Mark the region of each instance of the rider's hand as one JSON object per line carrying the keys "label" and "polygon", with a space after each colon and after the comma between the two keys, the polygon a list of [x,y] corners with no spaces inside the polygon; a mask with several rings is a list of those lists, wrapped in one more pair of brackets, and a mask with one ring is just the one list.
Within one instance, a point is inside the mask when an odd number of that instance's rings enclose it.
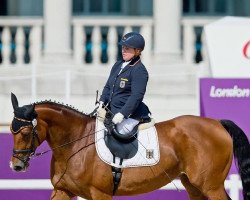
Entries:
{"label": "rider's hand", "polygon": [[103,106],[104,102],[100,101],[99,104],[97,111],[98,113],[102,108],[103,110]]}
{"label": "rider's hand", "polygon": [[98,119],[101,121],[104,121],[106,115],[106,111],[103,107],[103,103],[104,104],[101,100],[99,103],[99,106],[97,110]]}
{"label": "rider's hand", "polygon": [[112,120],[113,123],[116,124],[121,123],[123,121],[124,117],[124,115],[119,112],[120,113],[115,114]]}

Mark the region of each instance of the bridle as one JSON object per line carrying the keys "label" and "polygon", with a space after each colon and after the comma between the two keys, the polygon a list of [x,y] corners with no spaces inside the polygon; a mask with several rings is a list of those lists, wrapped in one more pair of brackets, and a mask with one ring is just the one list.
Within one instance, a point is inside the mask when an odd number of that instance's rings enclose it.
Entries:
{"label": "bridle", "polygon": [[[13,149],[13,153],[12,156],[18,159],[24,163],[24,164],[28,164],[28,162],[32,156],[36,157],[39,156],[44,155],[44,154],[57,149],[62,148],[68,145],[72,144],[98,132],[99,131],[95,131],[89,134],[71,141],[64,143],[53,148],[39,153],[35,153],[35,142],[37,139],[38,143],[38,147],[41,143],[41,142],[38,136],[37,129],[36,130],[37,122],[36,118],[35,118],[32,120],[28,120],[16,117],[14,117],[12,124],[16,121],[18,124],[19,122],[19,126],[16,131],[15,129],[14,131],[13,124],[10,128],[13,135],[15,135],[19,133],[22,129],[30,127],[32,128],[32,133],[31,131],[32,136],[31,147],[28,149]],[[19,157],[17,154],[26,154],[28,155],[23,158]],[[82,149],[91,145],[95,143],[96,142],[93,142],[88,145],[84,146]],[[103,130],[98,130],[101,131]]]}
{"label": "bridle", "polygon": [[[33,120],[28,120],[16,117],[14,117],[13,122],[16,122],[23,125],[15,131],[11,125],[11,132],[15,135],[19,133],[22,129],[26,128],[31,127],[32,129],[31,133],[32,135],[31,147],[27,149],[14,149],[13,147],[13,152],[12,156],[18,159],[24,163],[26,165],[28,165],[28,161],[29,161],[31,156],[34,155],[35,151],[35,142],[37,139],[39,145],[40,143],[40,139],[39,139],[36,127],[37,127],[37,121],[35,117]],[[17,155],[20,154],[28,154],[23,158]]]}

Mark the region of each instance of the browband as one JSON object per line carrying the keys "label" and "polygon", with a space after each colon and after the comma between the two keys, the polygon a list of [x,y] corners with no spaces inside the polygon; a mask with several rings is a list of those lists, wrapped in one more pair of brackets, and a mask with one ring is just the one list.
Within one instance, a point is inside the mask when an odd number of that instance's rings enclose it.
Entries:
{"label": "browband", "polygon": [[29,127],[33,127],[35,123],[33,123],[33,121],[23,119],[15,117],[14,117],[12,121],[12,123],[10,129],[13,134],[16,134],[23,129]]}

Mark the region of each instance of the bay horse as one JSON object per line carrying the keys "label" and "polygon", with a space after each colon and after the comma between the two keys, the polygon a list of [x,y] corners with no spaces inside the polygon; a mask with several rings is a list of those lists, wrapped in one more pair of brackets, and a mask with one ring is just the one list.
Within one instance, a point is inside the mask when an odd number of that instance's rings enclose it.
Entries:
{"label": "bay horse", "polygon": [[[187,192],[190,200],[203,200],[208,198],[212,200],[226,200],[230,199],[224,188],[224,182],[229,172],[233,156],[234,155],[237,160],[240,175],[242,180],[244,200],[250,200],[250,146],[246,135],[235,123],[229,120],[223,120],[219,121],[212,119],[195,116],[181,116],[170,120],[157,123],[155,125],[158,135],[160,146],[160,160],[158,164],[150,167],[124,168],[122,176],[115,196],[130,196],[149,192],[157,189],[169,183],[174,179],[179,177]],[[35,150],[42,142],[46,140],[52,150],[51,170],[51,182],[54,187],[51,195],[51,199],[56,200],[71,200],[74,196],[79,196],[89,200],[112,200],[113,182],[111,167],[102,161],[98,156],[95,147],[94,135],[95,133],[95,123],[96,119],[86,114],[84,114],[69,106],[49,101],[39,102],[32,104],[19,107],[17,97],[13,93],[11,96],[14,113],[14,118],[10,127],[13,135],[14,141],[13,155],[11,159],[11,168],[16,171],[25,171],[29,164],[29,158],[34,154]]]}

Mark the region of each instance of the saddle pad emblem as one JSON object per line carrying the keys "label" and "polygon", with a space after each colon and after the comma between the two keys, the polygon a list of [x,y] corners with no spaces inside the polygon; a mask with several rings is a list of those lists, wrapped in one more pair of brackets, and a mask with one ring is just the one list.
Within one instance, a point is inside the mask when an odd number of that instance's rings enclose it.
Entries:
{"label": "saddle pad emblem", "polygon": [[154,157],[154,150],[152,149],[146,149],[146,158],[149,159],[153,159]]}

